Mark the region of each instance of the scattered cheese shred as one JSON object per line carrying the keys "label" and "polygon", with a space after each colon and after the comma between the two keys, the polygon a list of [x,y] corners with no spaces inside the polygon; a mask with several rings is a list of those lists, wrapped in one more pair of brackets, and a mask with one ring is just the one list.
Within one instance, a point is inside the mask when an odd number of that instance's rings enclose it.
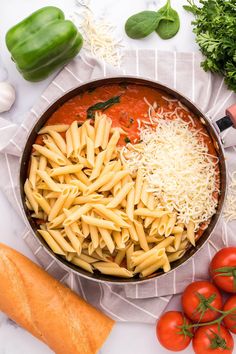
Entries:
{"label": "scattered cheese shred", "polygon": [[80,30],[84,40],[84,49],[90,52],[95,56],[116,67],[120,67],[122,58],[120,51],[121,46],[121,39],[116,39],[114,31],[115,31],[115,27],[109,22],[103,18],[97,19],[94,15],[89,5],[89,1],[76,0],[76,5],[84,8],[83,12],[74,12],[77,18],[72,18],[76,24],[79,17],[80,23],[77,24]]}
{"label": "scattered cheese shred", "polygon": [[148,183],[149,191],[153,192],[159,203],[159,207],[164,207],[171,211],[177,210],[178,220],[187,224],[191,219],[195,224],[197,230],[201,223],[209,220],[216,211],[217,204],[217,200],[213,195],[217,188],[217,178],[215,165],[218,163],[218,159],[208,153],[208,149],[202,140],[198,131],[190,128],[188,123],[178,117],[175,119],[158,119],[158,123],[156,127],[152,128],[148,126],[140,127],[140,137],[143,148],[142,152],[135,150],[131,150],[124,146],[121,152],[122,158],[132,172],[136,172],[139,167]]}
{"label": "scattered cheese shred", "polygon": [[225,206],[223,210],[223,215],[226,220],[226,222],[229,222],[236,219],[236,172],[235,170],[232,174],[231,178],[231,182],[228,187],[227,194],[227,196]]}

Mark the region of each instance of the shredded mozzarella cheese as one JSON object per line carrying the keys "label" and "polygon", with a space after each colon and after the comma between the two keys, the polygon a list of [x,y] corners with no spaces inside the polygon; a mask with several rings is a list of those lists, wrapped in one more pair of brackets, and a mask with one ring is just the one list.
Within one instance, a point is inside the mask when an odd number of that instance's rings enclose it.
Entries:
{"label": "shredded mozzarella cheese", "polygon": [[[95,56],[114,66],[120,67],[121,65],[122,56],[120,52],[121,44],[121,39],[116,39],[114,34],[115,28],[112,24],[103,18],[97,19],[94,15],[89,5],[89,1],[76,0],[76,5],[84,8],[83,12],[74,12],[77,18],[73,17],[73,21],[76,22],[81,32],[83,36],[84,42],[84,49],[90,52]],[[81,20],[80,23],[77,23],[78,18]]]}
{"label": "shredded mozzarella cheese", "polygon": [[202,139],[198,131],[189,129],[189,124],[177,117],[176,119],[158,119],[158,123],[155,129],[146,126],[140,128],[140,136],[143,148],[142,153],[135,150],[131,151],[124,147],[121,152],[122,158],[129,168],[134,173],[140,168],[149,186],[149,191],[153,192],[159,203],[158,207],[164,207],[171,211],[177,211],[178,220],[187,224],[191,219],[195,224],[196,230],[202,222],[208,221],[216,211],[217,200],[213,195],[217,188],[216,170],[215,166],[218,161],[216,157],[209,154],[208,149]]}

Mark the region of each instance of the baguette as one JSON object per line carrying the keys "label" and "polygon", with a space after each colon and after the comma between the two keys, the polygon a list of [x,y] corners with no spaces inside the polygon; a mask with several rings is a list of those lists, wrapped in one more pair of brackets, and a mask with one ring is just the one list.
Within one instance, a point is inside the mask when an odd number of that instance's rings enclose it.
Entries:
{"label": "baguette", "polygon": [[9,247],[0,243],[0,311],[6,313],[10,318],[46,344],[57,354],[92,354],[97,353],[109,334],[114,323],[110,318],[100,312],[80,298],[76,294],[53,278],[33,262],[21,254]]}

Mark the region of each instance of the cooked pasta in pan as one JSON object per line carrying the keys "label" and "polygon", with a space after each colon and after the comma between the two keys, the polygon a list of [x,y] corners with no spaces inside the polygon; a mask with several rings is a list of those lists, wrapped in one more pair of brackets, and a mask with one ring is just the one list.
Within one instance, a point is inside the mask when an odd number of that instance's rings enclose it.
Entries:
{"label": "cooked pasta in pan", "polygon": [[[174,105],[166,98],[169,109],[165,112],[149,108],[146,120],[138,123],[139,139],[135,136],[130,140],[124,126],[113,125],[113,120],[107,115],[101,112],[94,112],[94,116],[79,124],[76,119],[68,124],[50,124],[43,127],[39,132],[39,137],[33,146],[28,176],[24,188],[27,207],[31,210],[31,216],[37,220],[39,233],[54,253],[90,273],[97,272],[116,277],[130,278],[135,276],[147,277],[159,271],[168,272],[171,268],[171,263],[181,258],[192,244],[193,247],[216,210],[219,178],[218,173],[218,163],[216,155],[210,153],[206,144],[200,137],[203,132],[192,127],[178,113],[175,107],[175,117],[170,116],[170,106]],[[172,152],[174,140],[176,151]],[[207,179],[207,187],[203,184]]]}

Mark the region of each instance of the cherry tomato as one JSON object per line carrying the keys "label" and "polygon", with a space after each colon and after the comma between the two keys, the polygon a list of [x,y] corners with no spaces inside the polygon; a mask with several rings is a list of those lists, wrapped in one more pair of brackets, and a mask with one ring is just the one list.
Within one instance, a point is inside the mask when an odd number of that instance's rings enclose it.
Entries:
{"label": "cherry tomato", "polygon": [[157,323],[156,331],[157,337],[162,346],[169,350],[176,351],[180,351],[185,349],[189,344],[193,335],[193,329],[186,330],[183,328],[179,328],[183,325],[187,325],[190,324],[190,321],[186,319],[182,313],[177,311],[169,311],[162,315]]}
{"label": "cherry tomato", "polygon": [[195,354],[232,354],[234,345],[233,338],[229,331],[221,325],[218,328],[218,323],[213,325],[208,325],[201,327],[197,329],[194,335],[193,341],[192,343]]}
{"label": "cherry tomato", "polygon": [[216,253],[212,260],[210,264],[210,274],[214,282],[218,287],[227,292],[236,293],[236,247],[228,247],[222,249]]}
{"label": "cherry tomato", "polygon": [[218,289],[211,283],[207,281],[197,281],[188,285],[184,291],[182,295],[182,305],[184,312],[192,321],[197,322],[206,322],[211,321],[215,319],[219,316],[219,312],[209,309],[209,305],[221,311],[223,305],[222,301],[222,297]]}
{"label": "cherry tomato", "polygon": [[224,318],[224,323],[225,325],[231,332],[236,333],[236,295],[232,295],[225,303],[223,309],[224,311],[228,311],[234,308],[235,308],[235,311],[231,311],[233,312],[231,313]]}

